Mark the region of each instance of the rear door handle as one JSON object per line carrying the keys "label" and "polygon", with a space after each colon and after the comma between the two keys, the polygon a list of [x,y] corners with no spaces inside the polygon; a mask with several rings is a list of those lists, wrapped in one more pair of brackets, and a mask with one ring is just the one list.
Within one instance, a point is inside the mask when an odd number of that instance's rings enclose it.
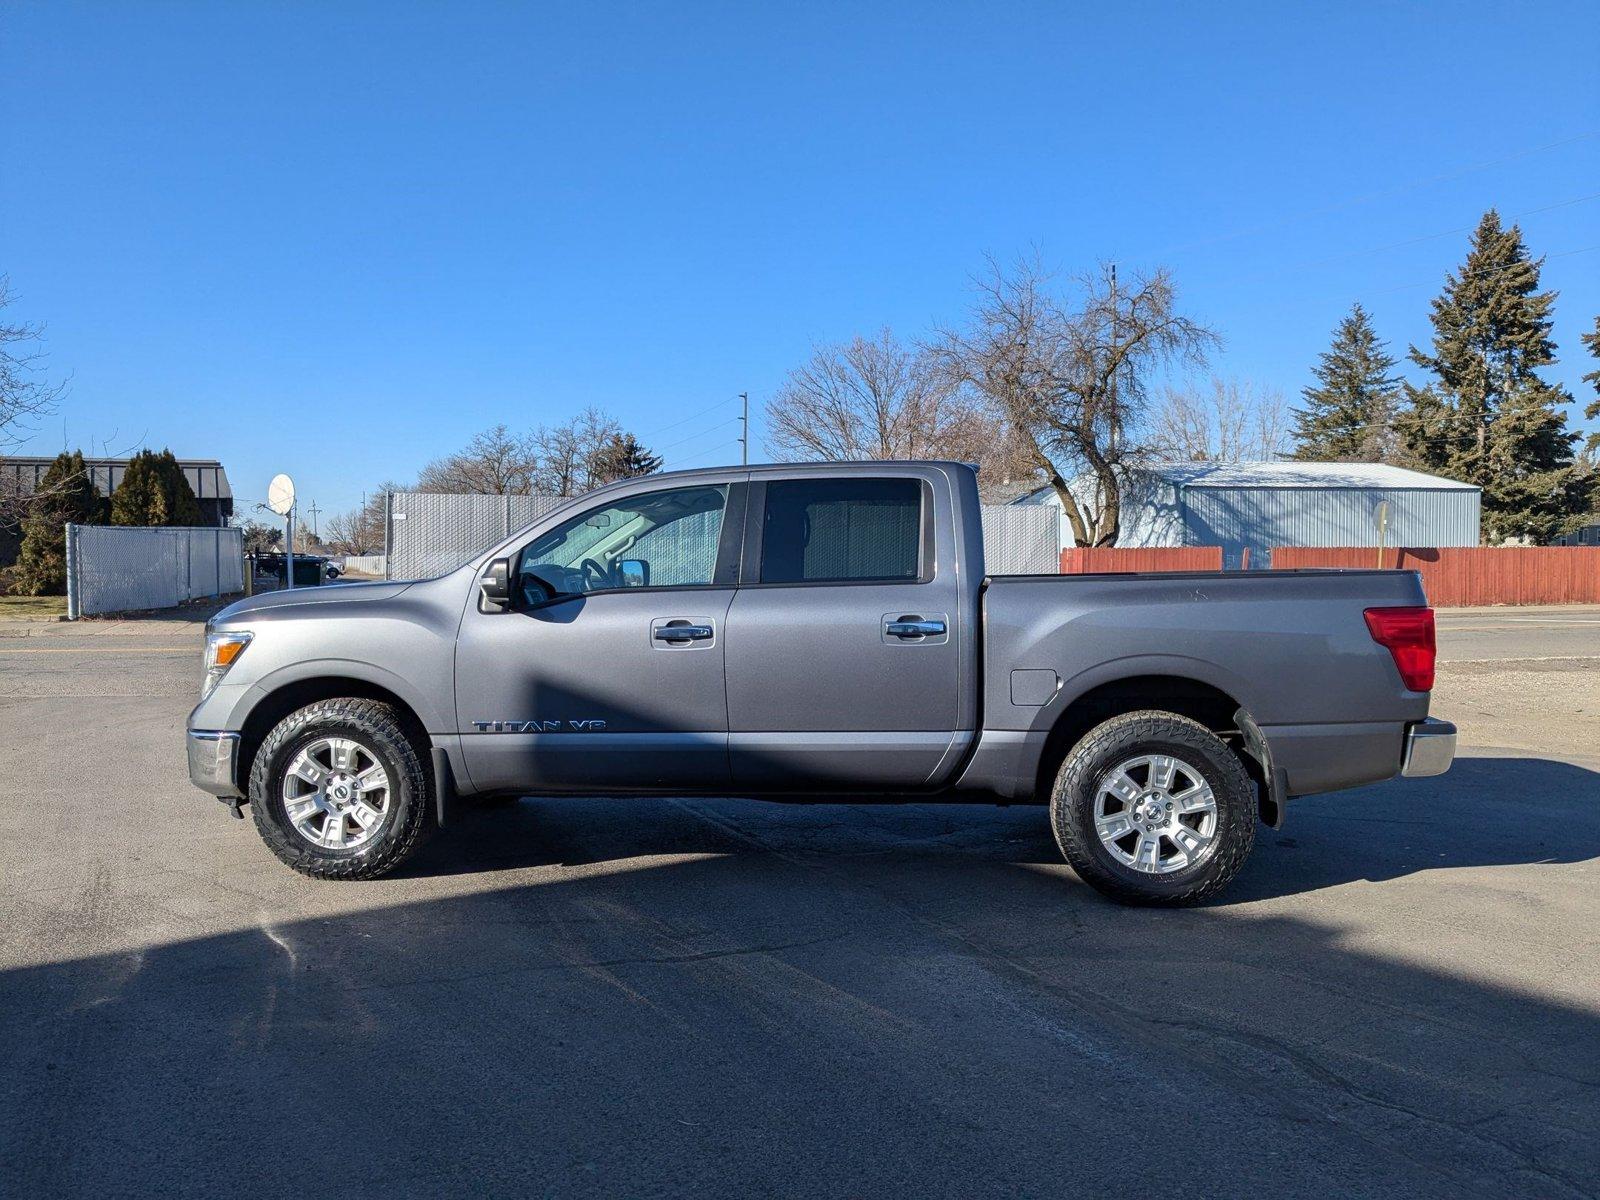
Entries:
{"label": "rear door handle", "polygon": [[715,632],[710,625],[685,624],[659,625],[654,631],[654,638],[667,642],[686,642],[710,639]]}
{"label": "rear door handle", "polygon": [[945,621],[941,619],[928,619],[912,616],[907,616],[893,620],[885,620],[885,632],[891,636],[906,639],[943,635],[948,630]]}

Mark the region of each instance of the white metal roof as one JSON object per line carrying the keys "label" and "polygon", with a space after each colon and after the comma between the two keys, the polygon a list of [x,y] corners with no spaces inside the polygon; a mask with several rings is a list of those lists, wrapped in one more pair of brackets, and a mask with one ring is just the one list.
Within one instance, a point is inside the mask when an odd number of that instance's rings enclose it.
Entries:
{"label": "white metal roof", "polygon": [[[1160,462],[1143,465],[1140,470],[1184,489],[1232,488],[1370,489],[1480,492],[1476,485],[1382,463],[1361,463],[1270,461],[1228,463],[1201,461],[1197,462]],[[1030,498],[1046,490],[1042,488],[1029,493]]]}
{"label": "white metal roof", "polygon": [[1366,488],[1477,491],[1476,485],[1382,463],[1361,463],[1265,461],[1229,463],[1201,462],[1155,463],[1145,469],[1179,486],[1195,488]]}

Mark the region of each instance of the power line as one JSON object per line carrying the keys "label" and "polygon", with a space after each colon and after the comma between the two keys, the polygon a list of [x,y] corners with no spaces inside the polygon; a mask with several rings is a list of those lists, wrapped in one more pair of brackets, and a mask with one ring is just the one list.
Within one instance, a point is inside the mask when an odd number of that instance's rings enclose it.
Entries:
{"label": "power line", "polygon": [[704,428],[689,436],[673,443],[658,447],[652,447],[653,452],[661,452],[696,440],[707,432],[725,427],[740,421],[739,417],[732,417]]}
{"label": "power line", "polygon": [[[1462,273],[1452,276],[1457,282],[1467,279],[1490,275],[1524,267],[1534,267],[1548,260],[1568,257],[1600,250],[1600,244],[1544,255],[1537,259],[1530,259],[1497,267]],[[1436,280],[1407,284],[1368,293],[1370,295],[1384,295],[1413,288],[1435,286]]]}
{"label": "power line", "polygon": [[733,439],[679,460],[674,466],[674,470],[682,465],[735,446],[739,444],[739,439]]}
{"label": "power line", "polygon": [[[1235,283],[1274,277],[1287,272],[1305,270],[1371,254],[1414,245],[1446,237],[1472,232],[1475,226],[1466,226],[1343,253],[1319,259],[1290,264],[1236,279]],[[1506,215],[1508,220],[1516,221],[1525,217],[1600,199],[1600,192]]]}
{"label": "power line", "polygon": [[1146,256],[1146,260],[1229,242],[1286,226],[1307,218],[1335,212],[1455,179],[1536,154],[1600,137],[1600,130],[1590,130],[1577,135],[1434,176],[1418,179],[1387,189],[1297,213],[1242,230],[1169,248],[1155,255]]}
{"label": "power line", "polygon": [[671,430],[716,410],[738,399],[740,397],[735,395],[716,402],[704,409],[666,425],[640,435],[641,438],[650,438]]}

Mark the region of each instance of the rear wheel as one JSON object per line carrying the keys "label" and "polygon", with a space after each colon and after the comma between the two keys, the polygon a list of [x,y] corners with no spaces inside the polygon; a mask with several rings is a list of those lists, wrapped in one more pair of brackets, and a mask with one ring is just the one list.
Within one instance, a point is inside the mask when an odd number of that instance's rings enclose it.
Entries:
{"label": "rear wheel", "polygon": [[1051,796],[1052,825],[1060,849],[1082,879],[1112,899],[1131,904],[1177,905],[1197,903],[1219,893],[1241,869],[1253,846],[1256,811],[1253,783],[1228,745],[1198,722],[1171,713],[1149,710],[1113,718],[1094,729],[1065,757]]}
{"label": "rear wheel", "polygon": [[372,879],[391,872],[417,848],[427,827],[432,786],[418,753],[391,706],[370,700],[346,698],[317,702],[291,714],[274,727],[256,754],[250,777],[250,803],[256,826],[266,844],[280,860],[303,874],[326,879]]}

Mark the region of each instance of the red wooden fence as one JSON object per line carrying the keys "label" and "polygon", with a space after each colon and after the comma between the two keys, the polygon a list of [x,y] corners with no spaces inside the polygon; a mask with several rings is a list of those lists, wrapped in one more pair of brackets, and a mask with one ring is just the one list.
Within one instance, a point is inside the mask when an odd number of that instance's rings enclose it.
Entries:
{"label": "red wooden fence", "polygon": [[1144,572],[1220,571],[1224,564],[1222,547],[1087,548],[1071,548],[1062,550],[1060,572],[1068,574],[1083,574]]}
{"label": "red wooden fence", "polygon": [[1288,547],[1272,549],[1273,568],[1316,567],[1377,567],[1420,570],[1429,602],[1436,606],[1560,604],[1565,603],[1600,603],[1600,547],[1479,547],[1391,548],[1383,551],[1381,565],[1377,548],[1326,548]]}

